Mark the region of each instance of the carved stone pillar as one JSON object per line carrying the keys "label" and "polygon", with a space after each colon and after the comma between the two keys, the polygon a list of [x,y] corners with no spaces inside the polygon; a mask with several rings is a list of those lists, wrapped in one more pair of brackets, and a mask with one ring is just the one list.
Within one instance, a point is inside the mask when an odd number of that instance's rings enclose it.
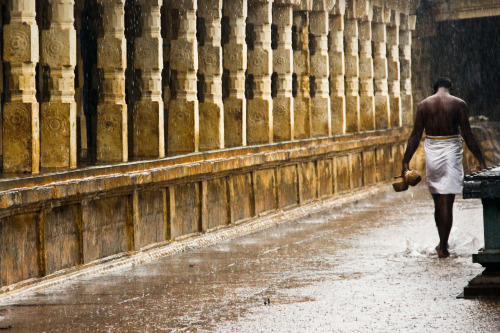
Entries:
{"label": "carved stone pillar", "polygon": [[359,93],[359,68],[358,37],[358,20],[350,15],[346,15],[345,22],[344,37],[345,49],[345,74],[346,92],[345,96],[346,102],[346,131],[347,133],[359,131],[359,111],[360,106]]}
{"label": "carved stone pillar", "polygon": [[161,28],[160,11],[162,4],[162,0],[145,0],[140,2],[142,14],[142,36],[136,39],[134,44],[135,48],[134,67],[140,69],[141,77],[141,99],[134,104],[133,118],[133,140],[134,144],[133,151],[135,157],[165,157],[164,132],[164,106],[162,95],[163,43],[161,35]]}
{"label": "carved stone pillar", "polygon": [[374,96],[373,73],[372,42],[372,30],[370,17],[367,17],[359,22],[359,69],[360,91],[360,131],[374,130],[375,126],[375,113]]}
{"label": "carved stone pillar", "polygon": [[173,154],[186,153],[198,151],[199,145],[199,105],[197,97],[198,50],[196,36],[196,20],[197,0],[187,0],[182,2],[172,1],[172,7],[177,13],[171,17],[178,20],[178,26],[173,28],[177,33],[176,38],[171,41],[170,62],[170,68],[174,87],[169,104],[168,127],[168,153]]}
{"label": "carved stone pillar", "polygon": [[373,50],[374,72],[375,94],[375,129],[388,129],[389,117],[390,112],[389,107],[388,82],[387,51],[387,44],[386,25],[388,22],[390,10],[379,7],[374,7],[374,11],[372,28],[373,32]]}
{"label": "carved stone pillar", "polygon": [[125,0],[101,0],[103,7],[103,37],[98,39],[98,62],[97,67],[103,70],[103,78],[102,87],[103,99],[99,104],[97,108],[97,160],[101,162],[122,161],[128,161],[127,106],[125,102],[125,79],[126,57],[126,41],[124,33],[124,8]]}
{"label": "carved stone pillar", "polygon": [[227,41],[223,46],[223,67],[227,77],[228,94],[224,101],[224,142],[226,147],[246,146],[246,124],[247,104],[245,96],[245,73],[247,69],[247,47],[245,39],[246,20],[248,8],[247,5],[247,0],[232,0],[223,2],[223,16],[227,23],[228,32],[227,35]]}
{"label": "carved stone pillar", "polygon": [[406,15],[401,15],[400,36],[399,50],[400,70],[401,98],[402,122],[403,126],[411,125],[413,122],[413,105],[411,77],[411,55],[412,35],[412,31],[414,28],[414,17]]}
{"label": "carved stone pillar", "polygon": [[294,11],[293,16],[293,38],[292,42],[293,50],[293,70],[295,77],[295,87],[296,95],[294,101],[294,135],[296,139],[311,138],[311,112],[310,85],[310,65],[309,42],[309,16],[307,11]]}
{"label": "carved stone pillar", "polygon": [[3,60],[11,65],[7,80],[10,89],[7,93],[8,99],[3,110],[3,172],[26,172],[39,173],[39,107],[35,95],[35,67],[39,59],[38,29],[35,18],[35,0],[17,0],[10,2],[10,23],[4,26],[4,49]]}
{"label": "carved stone pillar", "polygon": [[294,140],[294,99],[292,93],[293,52],[292,45],[292,35],[293,9],[291,5],[287,4],[280,6],[275,4],[273,8],[273,22],[277,27],[277,47],[273,52],[273,69],[277,76],[277,94],[273,101],[273,125],[274,141]]}
{"label": "carved stone pillar", "polygon": [[222,58],[221,35],[222,0],[204,0],[199,2],[198,16],[203,26],[199,34],[200,35],[198,52],[199,56],[199,68],[198,72],[202,90],[202,98],[199,105],[200,127],[200,150],[220,149],[224,147],[224,111],[222,97]]}
{"label": "carved stone pillar", "polygon": [[273,121],[272,116],[273,102],[271,96],[271,85],[272,63],[273,59],[271,45],[272,0],[249,0],[249,5],[247,22],[248,23],[253,46],[248,48],[248,75],[253,77],[252,92],[252,97],[247,99],[247,140],[248,144],[260,144],[272,142],[273,138]]}
{"label": "carved stone pillar", "polygon": [[50,102],[42,104],[40,117],[41,167],[65,168],[77,166],[76,117],[76,109],[74,84],[75,76],[74,71],[76,64],[76,32],[74,28],[74,0],[58,0],[50,2],[52,15],[50,29],[42,32],[42,64],[49,66],[50,70]]}
{"label": "carved stone pillar", "polygon": [[335,14],[330,17],[329,28],[330,30],[329,65],[330,75],[330,94],[332,121],[332,135],[345,134],[345,110],[345,75],[344,58],[344,14]]}
{"label": "carved stone pillar", "polygon": [[320,11],[314,11],[310,12],[310,29],[311,37],[314,38],[314,52],[311,52],[310,62],[311,64],[311,74],[314,79],[315,91],[314,96],[311,100],[311,106],[312,136],[327,136],[331,135],[331,110],[329,94],[329,84],[328,80],[329,74],[328,39],[329,26],[328,21],[328,13],[325,9]]}
{"label": "carved stone pillar", "polygon": [[389,127],[393,128],[401,126],[401,111],[400,88],[399,40],[399,14],[395,14],[394,10],[391,14],[391,18],[390,22],[387,26],[387,49],[388,71],[388,84],[389,96],[390,110]]}

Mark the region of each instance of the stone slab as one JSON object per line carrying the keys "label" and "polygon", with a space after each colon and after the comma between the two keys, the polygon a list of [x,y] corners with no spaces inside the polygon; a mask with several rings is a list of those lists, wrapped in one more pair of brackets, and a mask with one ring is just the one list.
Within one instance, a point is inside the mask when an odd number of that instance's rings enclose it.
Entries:
{"label": "stone slab", "polygon": [[45,270],[47,274],[53,273],[59,270],[75,266],[82,264],[82,251],[80,243],[81,219],[81,206],[77,204],[73,204],[53,208],[43,213],[44,229]]}
{"label": "stone slab", "polygon": [[170,208],[172,213],[170,224],[170,233],[172,240],[179,236],[194,233],[200,231],[201,223],[201,209],[200,186],[200,182],[195,182],[193,183],[183,184],[170,187],[170,195],[173,195],[173,199],[169,202],[175,206]]}
{"label": "stone slab", "polygon": [[134,193],[134,248],[137,250],[148,245],[166,240],[166,189],[154,189],[148,190],[138,191]]}
{"label": "stone slab", "polygon": [[249,218],[253,215],[254,211],[253,195],[252,176],[250,172],[242,174],[231,176],[230,182],[231,208],[231,221],[235,222]]}
{"label": "stone slab", "polygon": [[0,286],[6,286],[24,280],[40,276],[41,272],[40,270],[39,233],[38,229],[39,223],[39,213],[28,213],[5,218],[0,220]]}
{"label": "stone slab", "polygon": [[204,202],[203,213],[203,230],[211,229],[220,226],[226,225],[230,223],[228,190],[227,182],[227,178],[217,178],[205,181],[203,185],[203,198]]}
{"label": "stone slab", "polygon": [[131,218],[129,211],[131,198],[128,196],[115,196],[117,197],[102,198],[90,201],[83,205],[82,214],[83,257],[83,262],[88,263],[91,261],[130,250],[130,234],[128,228],[128,223]]}
{"label": "stone slab", "polygon": [[259,170],[254,173],[255,195],[255,215],[263,212],[269,211],[275,208],[276,197],[275,196],[275,178],[273,169],[267,169],[265,170]]}

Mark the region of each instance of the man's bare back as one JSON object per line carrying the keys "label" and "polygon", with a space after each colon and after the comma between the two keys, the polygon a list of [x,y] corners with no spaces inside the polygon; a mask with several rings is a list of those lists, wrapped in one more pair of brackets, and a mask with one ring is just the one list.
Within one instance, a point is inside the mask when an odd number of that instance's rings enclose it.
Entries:
{"label": "man's bare back", "polygon": [[461,126],[461,118],[466,118],[466,110],[467,106],[464,101],[447,93],[440,91],[421,102],[419,108],[421,109],[423,124],[426,134],[432,136],[445,136],[456,135],[460,133],[459,131]]}

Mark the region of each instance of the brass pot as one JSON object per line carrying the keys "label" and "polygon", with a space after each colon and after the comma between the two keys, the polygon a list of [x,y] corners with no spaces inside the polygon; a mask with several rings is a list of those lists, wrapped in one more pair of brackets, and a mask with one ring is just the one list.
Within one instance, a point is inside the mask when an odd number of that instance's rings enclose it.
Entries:
{"label": "brass pot", "polygon": [[402,176],[396,176],[398,177],[394,177],[394,179],[392,185],[395,191],[398,192],[404,191],[408,189],[408,183],[406,183],[405,178]]}
{"label": "brass pot", "polygon": [[415,186],[422,180],[422,176],[421,175],[417,170],[410,169],[405,171],[404,176],[405,182],[411,186]]}

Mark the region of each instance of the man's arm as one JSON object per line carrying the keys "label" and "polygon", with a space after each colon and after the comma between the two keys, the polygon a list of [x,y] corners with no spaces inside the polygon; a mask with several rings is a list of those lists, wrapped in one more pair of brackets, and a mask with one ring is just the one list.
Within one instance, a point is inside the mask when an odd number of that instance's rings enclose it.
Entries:
{"label": "man's arm", "polygon": [[418,147],[421,139],[424,128],[423,111],[424,108],[421,103],[418,107],[414,125],[413,129],[408,141],[405,153],[403,158],[402,165],[402,174],[409,169],[409,164],[411,159]]}
{"label": "man's arm", "polygon": [[479,145],[475,137],[472,132],[469,121],[466,109],[468,108],[465,103],[464,104],[460,111],[459,118],[459,124],[462,136],[466,144],[469,149],[473,154],[480,164],[481,169],[486,169],[486,164]]}

